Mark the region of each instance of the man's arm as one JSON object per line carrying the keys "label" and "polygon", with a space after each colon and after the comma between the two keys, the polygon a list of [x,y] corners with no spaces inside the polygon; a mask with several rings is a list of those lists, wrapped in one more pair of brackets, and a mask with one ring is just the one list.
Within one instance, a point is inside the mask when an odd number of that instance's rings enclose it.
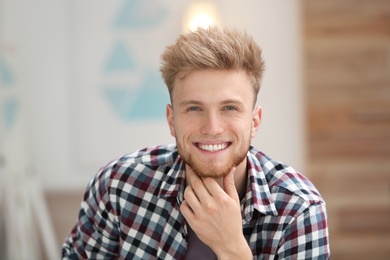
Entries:
{"label": "man's arm", "polygon": [[277,255],[279,259],[329,259],[330,255],[329,242],[329,237],[326,212],[324,203],[318,203],[310,206],[299,216],[291,221],[285,230],[283,238],[280,243]]}
{"label": "man's arm", "polygon": [[78,221],[68,237],[62,247],[62,259],[110,259],[118,257],[119,242],[118,240],[119,236],[116,225],[112,221],[114,218],[111,205],[108,199],[108,195],[107,188],[104,181],[102,181],[102,177],[99,173],[89,184],[80,208]]}

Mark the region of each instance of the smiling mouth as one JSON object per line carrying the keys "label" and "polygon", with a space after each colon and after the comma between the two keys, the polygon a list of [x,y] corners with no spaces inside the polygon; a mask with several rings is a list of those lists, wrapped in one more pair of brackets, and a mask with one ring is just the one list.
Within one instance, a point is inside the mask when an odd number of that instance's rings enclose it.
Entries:
{"label": "smiling mouth", "polygon": [[220,151],[225,149],[230,145],[227,143],[224,143],[220,144],[197,144],[197,147],[204,151],[213,152],[215,152]]}

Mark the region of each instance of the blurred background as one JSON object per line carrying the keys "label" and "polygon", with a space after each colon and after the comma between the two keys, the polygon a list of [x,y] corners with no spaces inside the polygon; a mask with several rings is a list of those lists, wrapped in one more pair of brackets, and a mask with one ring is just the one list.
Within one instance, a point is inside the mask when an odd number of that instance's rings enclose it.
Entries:
{"label": "blurred background", "polygon": [[165,104],[169,102],[168,94],[159,74],[159,55],[179,34],[192,27],[195,20],[198,25],[213,23],[244,29],[251,34],[263,49],[266,69],[258,101],[265,111],[262,125],[252,144],[272,157],[291,165],[310,178],[326,200],[329,218],[332,259],[390,259],[390,0],[310,0],[272,1],[194,0],[190,1],[170,0],[61,1],[57,0],[0,0],[0,259],[59,259],[62,242],[75,223],[85,187],[100,167],[125,153],[147,146],[174,142],[165,123]]}

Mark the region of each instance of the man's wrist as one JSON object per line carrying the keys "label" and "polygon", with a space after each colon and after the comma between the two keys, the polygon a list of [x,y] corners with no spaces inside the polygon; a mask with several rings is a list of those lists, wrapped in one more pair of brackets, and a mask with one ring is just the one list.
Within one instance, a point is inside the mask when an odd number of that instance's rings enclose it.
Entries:
{"label": "man's wrist", "polygon": [[243,237],[243,241],[233,247],[229,248],[231,249],[220,253],[216,253],[218,260],[234,260],[238,259],[243,260],[253,260],[253,256],[249,246],[246,241]]}

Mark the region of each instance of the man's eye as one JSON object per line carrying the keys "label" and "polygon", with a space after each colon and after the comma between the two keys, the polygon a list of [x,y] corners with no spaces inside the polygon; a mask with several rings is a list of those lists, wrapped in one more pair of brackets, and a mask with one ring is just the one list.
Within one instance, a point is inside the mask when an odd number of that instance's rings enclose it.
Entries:
{"label": "man's eye", "polygon": [[225,110],[238,110],[233,106],[227,106],[226,105]]}
{"label": "man's eye", "polygon": [[191,107],[187,109],[189,110],[187,111],[197,111],[201,110],[197,107]]}

